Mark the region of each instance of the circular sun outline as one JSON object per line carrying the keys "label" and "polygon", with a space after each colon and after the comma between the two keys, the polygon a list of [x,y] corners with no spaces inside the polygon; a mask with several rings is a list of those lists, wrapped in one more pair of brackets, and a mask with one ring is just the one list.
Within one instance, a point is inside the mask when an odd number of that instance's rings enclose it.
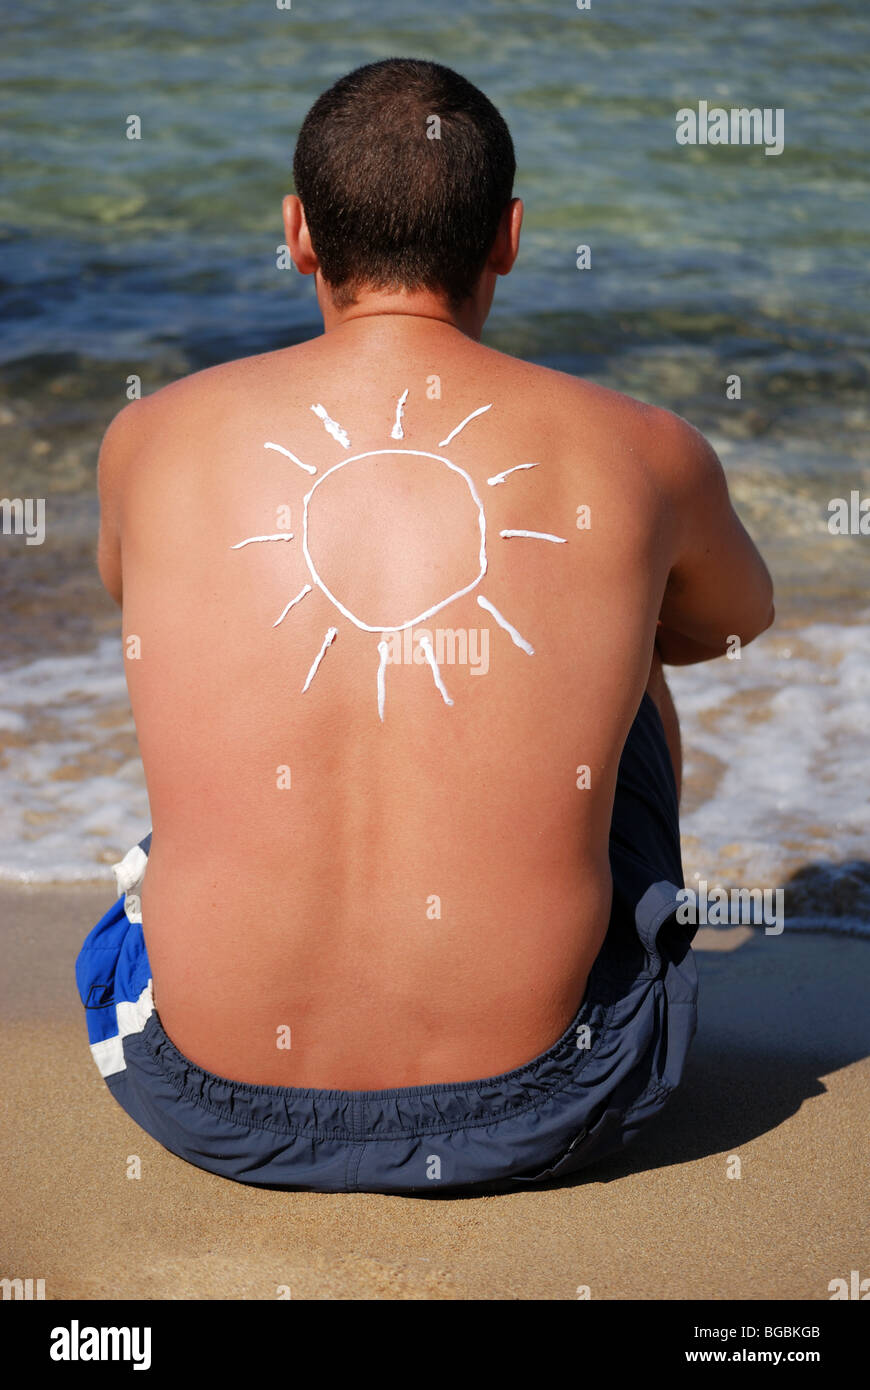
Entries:
{"label": "circular sun outline", "polygon": [[[318,478],[304,498],[303,509],[302,549],[309,572],[314,583],[340,612],[359,629],[374,633],[402,631],[426,620],[447,606],[475,589],[485,576],[487,568],[486,543],[486,518],[482,501],[469,474],[462,468],[443,456],[421,450],[389,448],[368,451],[339,461]],[[319,575],[310,552],[308,541],[309,504],[318,487],[338,470],[363,459],[384,455],[400,455],[427,458],[443,464],[463,478],[477,508],[480,536],[479,573],[472,582],[408,621],[398,624],[384,624],[370,625],[357,617],[334,595]]]}
{"label": "circular sun outline", "polygon": [[[288,602],[272,626],[277,629],[292,610],[317,587],[344,617],[359,629],[382,635],[377,645],[380,660],[377,672],[378,714],[383,723],[385,695],[385,669],[389,655],[389,645],[383,634],[404,631],[429,618],[476,588],[487,572],[486,537],[486,517],[482,501],[471,477],[465,470],[445,457],[428,451],[390,448],[362,452],[341,460],[323,474],[304,497],[303,516],[303,554],[313,585],[308,583]],[[366,458],[393,454],[426,458],[440,463],[463,478],[477,508],[480,536],[479,573],[473,581],[412,619],[397,625],[370,625],[363,622],[339,601],[319,575],[308,545],[309,504],[317,486],[339,468]],[[516,646],[531,656],[535,649],[487,597],[478,593],[477,604],[488,613]],[[444,685],[429,635],[423,632],[419,640],[437,688],[447,706],[454,704]],[[345,449],[351,448],[348,434],[328,413],[323,404],[312,404],[310,408],[330,435]],[[335,627],[329,627],[301,690],[307,691],[338,631]],[[544,532],[521,529],[501,529],[501,538],[517,537],[566,544],[567,538]],[[248,536],[230,547],[236,551],[257,542],[292,541],[295,533],[283,530],[277,533]],[[441,440],[438,447],[445,447],[474,420],[492,409],[491,403],[475,409]],[[283,455],[308,474],[316,474],[317,469],[280,444],[267,440],[262,447]],[[396,440],[404,438],[402,420],[409,393],[407,388],[397,401],[395,422],[390,436]],[[503,483],[510,474],[538,467],[537,462],[524,462],[486,479],[490,487]]]}

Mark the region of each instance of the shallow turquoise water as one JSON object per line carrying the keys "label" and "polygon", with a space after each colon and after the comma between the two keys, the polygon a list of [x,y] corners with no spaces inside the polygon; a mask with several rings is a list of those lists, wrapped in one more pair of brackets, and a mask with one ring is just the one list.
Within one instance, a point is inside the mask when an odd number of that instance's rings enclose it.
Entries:
{"label": "shallow turquoise water", "polygon": [[[360,63],[398,54],[446,61],[481,86],[505,114],[515,139],[526,218],[519,265],[500,285],[486,340],[503,350],[600,381],[683,413],[714,439],[740,510],[768,558],[778,584],[778,634],[757,667],[768,684],[796,679],[794,703],[770,731],[784,769],[806,754],[790,782],[757,788],[757,806],[774,846],[792,837],[795,853],[854,854],[866,836],[866,741],[859,747],[866,668],[860,631],[870,590],[870,538],[829,536],[827,500],[870,486],[866,446],[870,355],[867,327],[868,165],[863,151],[870,17],[865,1],[594,0],[586,13],[569,0],[445,0],[437,4],[297,0],[284,12],[266,0],[200,0],[196,3],[31,0],[2,6],[0,252],[0,426],[3,436],[0,496],[46,497],[47,536],[41,548],[0,537],[4,624],[0,664],[0,792],[10,789],[0,874],[29,873],[58,834],[59,875],[73,874],[83,833],[93,835],[92,865],[128,848],[117,828],[117,767],[141,797],[133,737],[105,644],[118,630],[96,580],[94,471],[100,434],[123,403],[127,374],[140,374],[145,391],[213,362],[292,343],[320,330],[311,281],[274,268],[296,131],[312,100],[339,75]],[[675,113],[699,103],[784,108],[785,150],[676,145]],[[690,729],[720,757],[694,673],[681,681]],[[807,784],[830,786],[821,841],[792,814],[810,796]],[[798,666],[787,643],[811,620],[815,653]],[[758,750],[736,725],[735,761]],[[728,374],[742,376],[742,400],[724,399]],[[592,270],[577,271],[575,247],[592,246]],[[129,114],[142,118],[143,139],[124,138]],[[127,816],[132,836],[145,813],[135,796]],[[716,803],[739,821],[740,794],[722,798]],[[813,727],[835,751],[807,751]],[[713,834],[699,806],[697,832],[705,845]],[[34,660],[47,695],[31,698]],[[82,783],[57,771],[80,764]]]}
{"label": "shallow turquoise water", "polygon": [[[354,65],[392,54],[427,56],[456,66],[489,93],[512,126],[519,157],[518,192],[528,203],[522,260],[498,294],[489,338],[505,349],[606,381],[689,413],[702,428],[820,440],[838,423],[844,449],[866,422],[868,343],[862,291],[866,291],[868,171],[861,145],[870,16],[862,0],[822,4],[743,0],[728,4],[609,0],[580,13],[573,4],[484,0],[436,5],[297,0],[288,12],[260,0],[60,6],[40,0],[4,14],[4,190],[1,201],[6,392],[43,403],[47,387],[78,402],[74,423],[85,424],[91,400],[101,423],[119,401],[122,369],[140,370],[148,388],[197,366],[293,341],[318,329],[311,283],[274,267],[281,195],[289,189],[294,136],[311,101],[330,81]],[[785,150],[771,158],[759,147],[677,147],[674,112],[699,101],[785,108]],[[745,377],[742,406],[724,402],[723,378],[732,369]],[[592,245],[592,271],[577,272],[573,248],[582,241]],[[124,122],[131,112],[142,117],[143,139],[127,141]],[[58,485],[74,483],[64,466],[48,464]]]}

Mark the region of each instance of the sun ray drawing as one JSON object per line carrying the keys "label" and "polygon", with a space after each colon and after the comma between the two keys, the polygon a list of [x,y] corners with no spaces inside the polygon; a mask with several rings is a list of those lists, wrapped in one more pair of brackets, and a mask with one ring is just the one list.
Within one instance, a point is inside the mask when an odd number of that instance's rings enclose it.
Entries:
{"label": "sun ray drawing", "polygon": [[292,608],[305,597],[308,593],[312,592],[312,585],[306,584],[300,592],[292,599],[287,604],[279,617],[272,626],[277,627],[283,620]]}
{"label": "sun ray drawing", "polygon": [[404,438],[404,432],[402,424],[402,420],[404,412],[404,407],[409,394],[409,389],[406,388],[397,402],[395,423],[391,431],[391,438],[395,440],[400,440]]}
{"label": "sun ray drawing", "polygon": [[262,542],[277,541],[288,541],[294,539],[294,533],[285,531],[283,532],[249,537],[231,547],[233,549],[240,549],[250,544]]}
{"label": "sun ray drawing", "polygon": [[491,403],[480,407],[472,412],[455,427],[443,440],[439,441],[438,448],[445,447],[474,419],[489,411],[492,407]]}
{"label": "sun ray drawing", "polygon": [[566,538],[553,535],[549,533],[517,529],[504,529],[500,531],[501,538],[507,538],[518,537],[523,538],[536,539],[563,544],[567,543]]}
{"label": "sun ray drawing", "polygon": [[[387,448],[372,450],[342,458],[319,475],[316,466],[305,462],[285,446],[271,441],[264,443],[264,449],[274,451],[315,478],[303,500],[301,547],[310,580],[290,599],[272,626],[277,628],[302,601],[318,591],[343,618],[362,631],[381,635],[377,643],[378,661],[375,684],[379,719],[384,722],[390,645],[385,637],[413,628],[478,588],[487,573],[487,522],[483,503],[469,471],[442,454],[421,449]],[[318,570],[310,518],[312,500],[318,493],[321,501],[329,495],[328,481],[340,470],[381,456],[400,457],[446,468],[462,480],[474,511],[479,541],[477,553],[470,558],[471,581],[404,622],[372,622],[354,613],[328,586]],[[484,593],[477,593],[476,602],[519,649],[531,657],[536,649]],[[446,707],[455,705],[445,685],[429,634],[424,632],[417,637],[424,662],[428,667],[436,690]],[[351,447],[350,435],[319,402],[310,407],[332,439],[346,451]],[[499,538],[566,544],[568,538],[541,531],[507,528],[499,530]],[[302,694],[309,689],[338,633],[338,627],[329,626],[302,686]],[[470,412],[436,445],[444,450],[470,423],[493,409],[490,402]],[[397,442],[405,438],[403,423],[410,391],[407,387],[396,399],[395,418],[389,437]],[[283,532],[248,536],[230,547],[236,551],[255,543],[288,542],[296,537],[294,532]],[[538,468],[538,462],[522,462],[486,479],[488,486],[501,485],[516,472]]]}
{"label": "sun ray drawing", "polygon": [[[538,462],[527,462],[512,467],[502,472],[488,478],[487,482],[489,486],[495,486],[505,482],[509,475],[519,471],[528,470],[539,466]],[[276,447],[274,446],[265,446],[268,447]]]}
{"label": "sun ray drawing", "polygon": [[325,636],[321,647],[312,664],[305,682],[302,688],[303,693],[308,689],[320,665],[327,650],[334,640],[337,635],[337,628],[330,627]]}
{"label": "sun ray drawing", "polygon": [[315,466],[302,462],[297,456],[287,449],[280,445],[273,442],[266,442],[263,448],[277,452],[288,458],[302,469],[310,474],[316,474],[317,471]]}

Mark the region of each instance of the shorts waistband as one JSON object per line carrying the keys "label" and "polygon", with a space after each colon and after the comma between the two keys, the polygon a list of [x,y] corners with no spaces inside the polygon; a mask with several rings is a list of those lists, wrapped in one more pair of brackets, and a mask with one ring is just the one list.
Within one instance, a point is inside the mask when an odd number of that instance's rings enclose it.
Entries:
{"label": "shorts waistband", "polygon": [[611,1035],[630,1019],[638,996],[645,993],[661,966],[655,942],[660,924],[676,910],[676,886],[659,882],[652,886],[636,912],[646,960],[638,971],[638,954],[625,955],[623,933],[611,922],[605,942],[591,970],[583,1002],[563,1034],[544,1053],[507,1072],[466,1081],[364,1091],[344,1091],[246,1083],[219,1076],[189,1061],[171,1041],[153,1007],[137,1037],[126,1038],[141,1058],[143,1052],[176,1093],[224,1120],[282,1133],[369,1142],[497,1124],[543,1105],[568,1087],[597,1085],[614,1062]]}

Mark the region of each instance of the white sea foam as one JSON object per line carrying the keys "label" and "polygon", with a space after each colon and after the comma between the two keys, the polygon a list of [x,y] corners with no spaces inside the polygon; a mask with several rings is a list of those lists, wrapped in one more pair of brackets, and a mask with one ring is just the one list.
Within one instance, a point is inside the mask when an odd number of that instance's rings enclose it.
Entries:
{"label": "white sea foam", "polygon": [[[743,652],[741,659],[668,670],[668,676],[682,723],[685,760],[684,805],[681,822],[687,883],[696,877],[746,887],[773,885],[785,887],[786,926],[807,929],[825,925],[870,936],[870,873],[866,864],[870,842],[870,742],[868,731],[870,660],[865,627],[816,623],[794,633],[767,633]],[[704,776],[707,795],[698,805],[691,795],[693,780]]]}
{"label": "white sea foam", "polygon": [[41,659],[27,665],[0,670],[0,880],[41,882],[112,879],[110,866],[151,828],[141,763],[135,755],[134,732],[125,683],[120,642],[105,638],[94,651],[81,655]]}
{"label": "white sea foam", "polygon": [[[687,883],[702,877],[710,884],[785,887],[786,928],[826,928],[870,934],[870,738],[867,731],[870,658],[865,627],[817,623],[794,635],[773,630],[746,649],[739,660],[668,669],[683,728],[686,767],[682,827]],[[119,641],[106,639],[90,654],[42,659],[25,666],[0,670],[0,880],[47,882],[111,878],[109,867],[150,829],[149,803],[135,746]]]}

